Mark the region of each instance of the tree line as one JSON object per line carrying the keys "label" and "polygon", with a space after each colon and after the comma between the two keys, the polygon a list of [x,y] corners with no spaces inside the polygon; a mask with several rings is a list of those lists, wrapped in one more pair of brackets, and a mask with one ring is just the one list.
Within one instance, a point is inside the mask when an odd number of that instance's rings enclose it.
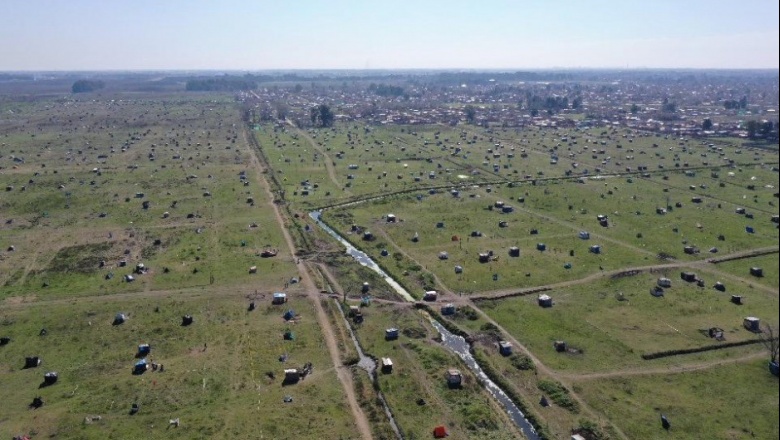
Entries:
{"label": "tree line", "polygon": [[90,92],[101,89],[105,87],[105,83],[100,80],[90,80],[82,79],[74,82],[72,86],[72,93],[83,93]]}
{"label": "tree line", "polygon": [[195,78],[187,80],[185,90],[190,91],[226,91],[230,92],[253,89],[257,87],[257,83],[254,79],[245,77],[239,77],[225,76],[223,77]]}

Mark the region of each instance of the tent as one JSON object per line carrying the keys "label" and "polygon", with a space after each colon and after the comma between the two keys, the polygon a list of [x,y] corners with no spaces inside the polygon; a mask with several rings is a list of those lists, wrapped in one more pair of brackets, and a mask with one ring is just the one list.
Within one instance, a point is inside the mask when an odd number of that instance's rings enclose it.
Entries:
{"label": "tent", "polygon": [[148,369],[148,364],[146,359],[142,359],[140,360],[134,364],[133,370],[133,374],[137,375],[142,374]]}
{"label": "tent", "polygon": [[148,355],[150,352],[150,348],[149,344],[139,344],[138,347],[138,357],[142,357]]}
{"label": "tent", "polygon": [[37,367],[41,364],[42,360],[37,356],[34,356],[30,357],[26,357],[25,359],[25,363],[24,368],[33,368]]}
{"label": "tent", "polygon": [[294,310],[290,309],[285,312],[283,316],[284,319],[289,321],[295,317],[295,313]]}
{"label": "tent", "polygon": [[56,372],[48,372],[44,374],[44,384],[47,385],[51,385],[57,382],[58,378],[58,373]]}
{"label": "tent", "polygon": [[112,324],[115,325],[119,325],[125,322],[127,318],[125,314],[121,313],[117,313]]}
{"label": "tent", "polygon": [[194,321],[193,317],[190,315],[185,315],[182,317],[182,321],[181,325],[184,326],[186,326],[191,325]]}
{"label": "tent", "polygon": [[448,434],[446,428],[443,426],[438,426],[434,428],[433,433],[433,434],[435,438],[445,438]]}

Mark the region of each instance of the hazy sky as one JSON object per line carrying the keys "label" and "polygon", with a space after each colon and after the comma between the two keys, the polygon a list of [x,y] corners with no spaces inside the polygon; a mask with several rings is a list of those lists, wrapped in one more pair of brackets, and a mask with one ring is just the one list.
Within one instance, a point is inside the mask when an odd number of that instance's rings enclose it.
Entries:
{"label": "hazy sky", "polygon": [[0,0],[0,70],[278,69],[485,68],[510,69],[522,68],[581,67],[655,68],[676,67],[707,68],[779,68],[779,0],[311,0]]}

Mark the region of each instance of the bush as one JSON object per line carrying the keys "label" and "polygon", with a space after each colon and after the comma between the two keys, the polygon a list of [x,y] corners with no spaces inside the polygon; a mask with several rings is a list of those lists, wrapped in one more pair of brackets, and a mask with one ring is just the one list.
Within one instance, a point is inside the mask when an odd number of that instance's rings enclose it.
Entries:
{"label": "bush", "polygon": [[577,402],[572,399],[567,389],[563,385],[558,382],[549,380],[542,380],[537,384],[538,388],[549,396],[551,400],[559,406],[568,410],[573,413],[579,412],[579,406]]}
{"label": "bush", "polygon": [[579,427],[574,431],[579,434],[588,440],[609,440],[610,436],[603,432],[600,428],[598,424],[592,421],[585,419],[579,419]]}
{"label": "bush", "polygon": [[514,367],[520,370],[529,371],[534,371],[536,368],[534,363],[532,359],[528,356],[515,354],[509,359]]}

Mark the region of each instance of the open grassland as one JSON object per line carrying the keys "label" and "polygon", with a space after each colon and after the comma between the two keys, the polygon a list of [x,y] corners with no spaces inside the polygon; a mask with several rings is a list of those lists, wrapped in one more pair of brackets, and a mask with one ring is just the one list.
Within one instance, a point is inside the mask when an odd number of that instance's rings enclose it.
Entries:
{"label": "open grassland", "polygon": [[[311,303],[295,292],[286,306],[271,306],[270,296],[258,297],[256,310],[248,312],[246,294],[217,294],[207,289],[197,294],[170,294],[150,297],[122,298],[9,307],[0,312],[0,333],[11,338],[11,343],[0,348],[0,381],[3,385],[1,436],[8,438],[19,433],[34,433],[34,437],[89,438],[204,438],[233,437],[299,438],[302,431],[323,438],[354,438],[351,419],[330,361]],[[152,346],[148,360],[164,365],[164,372],[149,370],[141,375],[131,375],[137,345],[145,342]],[[283,368],[299,367],[308,361],[314,365],[313,374],[296,385],[282,386]],[[60,380],[52,386],[39,388],[45,371],[58,371]],[[38,368],[22,369],[25,356],[40,356],[42,363]],[[281,314],[290,307],[301,316],[293,323],[284,321]],[[45,405],[36,411],[26,408],[35,396],[41,396]],[[124,312],[129,319],[122,325],[111,326],[115,313]],[[181,327],[181,315],[192,314],[195,323]],[[294,332],[295,340],[285,341],[282,337],[287,328]],[[180,428],[168,427],[168,419],[180,418]],[[140,412],[129,416],[131,403],[140,404]],[[84,418],[101,415],[101,420],[85,424]],[[291,403],[282,402],[285,395],[294,397]],[[285,364],[277,357],[288,354]],[[49,333],[38,336],[43,327]]]}
{"label": "open grassland", "polygon": [[[616,423],[631,438],[654,439],[687,439],[692,438],[725,439],[777,439],[780,426],[778,422],[778,389],[777,378],[768,374],[765,359],[747,363],[720,365],[706,370],[658,376],[644,376],[621,378],[610,378],[578,382],[574,387],[586,401]],[[661,429],[660,414],[666,415],[671,423],[671,428],[668,432]]]}
{"label": "open grassland", "polygon": [[[645,361],[639,355],[669,350],[694,348],[719,343],[708,335],[708,330],[713,327],[722,328],[727,342],[756,339],[757,335],[746,330],[742,325],[743,317],[756,316],[773,325],[777,325],[778,301],[777,295],[752,289],[744,283],[732,282],[727,285],[728,294],[712,289],[712,280],[704,288],[680,280],[679,271],[670,270],[615,279],[604,279],[588,284],[584,284],[548,291],[556,304],[550,308],[538,307],[536,295],[495,301],[480,302],[479,306],[508,332],[532,351],[546,366],[561,371],[609,371],[692,360],[691,356]],[[672,287],[667,289],[663,297],[654,297],[649,292],[659,276],[667,276],[672,279]],[[557,353],[552,344],[558,340],[567,342],[569,352]],[[730,302],[730,294],[743,295],[744,305],[739,306]],[[726,356],[731,349],[726,347],[717,357]],[[762,345],[753,345],[753,352],[763,350]]]}
{"label": "open grassland", "polygon": [[[37,437],[84,438],[299,438],[301,431],[318,438],[358,438],[357,429],[316,319],[314,306],[295,282],[299,276],[263,188],[260,171],[244,137],[239,111],[230,98],[218,95],[115,95],[96,98],[37,98],[28,102],[3,101],[0,128],[0,186],[3,190],[0,206],[0,336],[12,338],[10,343],[0,348],[0,384],[5,398],[0,405],[0,436],[27,434]],[[152,345],[150,360],[164,365],[164,372],[150,370],[141,375],[131,375],[136,347],[142,342]],[[299,368],[310,361],[314,372],[298,385],[282,386],[283,368]],[[290,300],[286,306],[270,306],[270,293],[289,288]],[[52,386],[39,388],[45,371],[58,371],[60,380]],[[38,368],[21,370],[25,356],[40,356],[44,363]],[[125,324],[112,326],[113,314],[123,312],[130,318]],[[293,308],[301,318],[285,323],[282,313]],[[179,325],[183,314],[192,314],[196,323],[185,327]],[[45,402],[39,410],[26,408],[36,395]],[[132,402],[141,405],[138,414],[129,415]],[[178,428],[168,426],[169,418],[182,421]],[[293,331],[294,340],[283,340],[285,330]],[[277,252],[271,259],[260,256],[266,250]],[[251,300],[257,303],[255,311],[246,311]]]}
{"label": "open grassland", "polygon": [[[762,285],[776,290],[780,285],[779,272],[777,268],[778,264],[778,254],[773,254],[746,259],[734,260],[716,264],[718,270],[741,278],[746,280],[751,284]],[[751,275],[750,269],[754,267],[762,269],[763,276],[759,277]]]}
{"label": "open grassland", "polygon": [[[421,179],[420,186],[368,202],[324,210],[323,219],[371,257],[419,298],[428,289],[443,290],[442,302],[454,302],[460,312],[445,318],[474,337],[474,350],[485,365],[507,380],[506,388],[520,395],[546,431],[556,438],[590,423],[615,438],[654,438],[636,434],[634,422],[603,408],[582,384],[618,379],[646,381],[648,398],[655,398],[651,390],[689,370],[688,376],[718,368],[739,368],[765,356],[761,343],[645,361],[640,355],[669,350],[689,349],[759,338],[741,325],[746,316],[758,316],[764,322],[777,327],[777,253],[712,265],[707,259],[777,247],[778,231],[771,218],[778,213],[776,192],[777,152],[746,150],[730,142],[707,142],[595,131],[574,134],[580,145],[572,143],[572,132],[543,132],[534,130],[512,134],[495,130],[478,157],[488,164],[461,157],[454,158],[492,177],[477,184],[471,174],[446,188]],[[547,310],[538,306],[536,295],[470,303],[467,296],[504,294],[544,285],[556,304]],[[415,328],[415,323],[400,324],[401,308],[373,331],[375,351],[398,352],[395,342],[381,339],[382,327]],[[521,354],[503,357],[497,353],[497,342],[503,339],[522,344],[540,364]],[[543,408],[540,396],[553,399],[550,384],[558,384],[572,394]],[[670,277],[672,285],[660,299],[649,294],[659,277]],[[696,424],[698,435],[722,438],[721,425]],[[493,174],[491,151],[513,148],[513,158],[495,157],[502,162]],[[371,347],[364,330],[378,321],[370,312],[357,333],[363,344]],[[693,271],[704,281],[703,287],[680,280],[681,271]],[[741,391],[719,387],[719,400],[739,400]],[[345,270],[337,276],[350,280],[353,297],[361,277]],[[708,398],[682,387],[687,400],[705,405]],[[713,326],[724,330],[725,342],[719,342],[706,334]],[[765,276],[759,279],[748,275],[751,266],[762,266]],[[775,417],[759,410],[762,425],[770,426]],[[618,271],[644,267],[638,274],[613,277]],[[562,339],[569,350],[559,354],[552,345]],[[468,128],[465,137],[486,135],[482,129]],[[477,254],[493,250],[493,257],[480,264]],[[743,296],[744,306],[731,304],[731,294]],[[567,154],[551,164],[550,156],[565,148]],[[598,214],[608,215],[607,227],[599,225]],[[496,326],[468,307],[480,308]],[[509,256],[511,246],[519,247],[520,257]],[[713,288],[716,281],[724,282],[725,293]],[[345,150],[346,163],[358,162]],[[533,171],[517,167],[534,162]],[[765,362],[759,374],[769,378]],[[591,252],[592,245],[600,245],[600,253]],[[501,205],[512,207],[511,212],[502,212]],[[686,253],[685,246],[695,247],[694,253]],[[360,197],[353,192],[345,201]],[[690,427],[680,438],[690,437]],[[577,176],[586,167],[589,174]]]}
{"label": "open grassland", "polygon": [[[216,284],[238,284],[253,281],[277,290],[296,272],[292,266],[282,267],[292,258],[283,248],[283,239],[261,189],[251,156],[243,139],[238,111],[225,98],[211,99],[177,96],[164,99],[49,100],[26,104],[0,127],[3,145],[0,184],[4,190],[0,228],[0,296],[22,296],[57,297],[93,295]],[[150,270],[131,283],[124,280],[141,262]],[[262,250],[279,250],[276,258],[259,258]],[[249,275],[249,266],[257,266],[257,273]]]}

